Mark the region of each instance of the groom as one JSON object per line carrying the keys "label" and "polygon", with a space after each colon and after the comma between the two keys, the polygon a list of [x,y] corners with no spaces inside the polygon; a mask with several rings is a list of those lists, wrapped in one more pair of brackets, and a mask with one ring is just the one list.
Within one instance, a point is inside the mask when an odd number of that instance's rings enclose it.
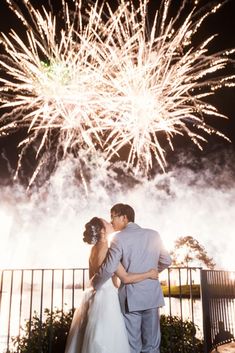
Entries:
{"label": "groom", "polygon": [[[93,277],[92,282],[93,287],[97,289],[114,274],[120,261],[122,263],[127,272],[144,272],[152,268],[157,268],[159,272],[171,265],[171,258],[163,246],[159,234],[154,230],[142,228],[134,223],[135,214],[133,208],[128,205],[119,203],[113,206],[111,210],[111,222],[116,232],[112,240],[107,257],[97,274]],[[130,343],[131,353],[160,353],[160,325],[158,308],[164,305],[164,300],[160,284],[158,280],[145,280],[141,282],[133,284],[121,285],[119,289],[119,297],[122,313],[123,313]]]}

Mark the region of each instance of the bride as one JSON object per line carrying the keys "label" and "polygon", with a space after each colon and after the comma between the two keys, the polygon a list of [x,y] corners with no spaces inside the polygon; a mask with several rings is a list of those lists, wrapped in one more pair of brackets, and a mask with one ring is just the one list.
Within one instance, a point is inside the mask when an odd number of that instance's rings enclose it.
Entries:
{"label": "bride", "polygon": [[[149,278],[154,280],[158,278],[157,270],[153,269],[143,273],[127,273],[120,262],[118,269],[113,277],[104,283],[100,289],[96,291],[92,288],[87,289],[84,293],[82,301],[79,308],[75,311],[66,344],[65,353],[130,353],[130,351],[127,334],[123,317],[120,308],[117,289],[119,279],[126,284],[139,282]],[[85,226],[84,236],[83,241],[93,245],[90,255],[89,262],[89,275],[90,279],[97,273],[105,258],[108,250],[108,236],[114,231],[111,224],[104,220],[94,216]]]}

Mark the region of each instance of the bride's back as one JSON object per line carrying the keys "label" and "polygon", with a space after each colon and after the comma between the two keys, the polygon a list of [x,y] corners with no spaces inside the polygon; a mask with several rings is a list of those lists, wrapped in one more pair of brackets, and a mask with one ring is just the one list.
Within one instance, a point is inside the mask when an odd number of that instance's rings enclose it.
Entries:
{"label": "bride's back", "polygon": [[97,273],[105,258],[107,254],[108,249],[108,245],[107,242],[98,242],[92,247],[89,261],[89,275],[90,279],[95,273]]}

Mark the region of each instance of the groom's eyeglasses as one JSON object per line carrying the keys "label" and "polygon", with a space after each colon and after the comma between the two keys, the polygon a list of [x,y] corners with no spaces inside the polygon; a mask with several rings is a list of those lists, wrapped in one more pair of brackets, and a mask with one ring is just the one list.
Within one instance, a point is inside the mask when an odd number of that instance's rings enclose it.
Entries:
{"label": "groom's eyeglasses", "polygon": [[120,217],[122,215],[120,214],[118,215],[113,215],[111,216],[111,220],[112,220],[117,217]]}

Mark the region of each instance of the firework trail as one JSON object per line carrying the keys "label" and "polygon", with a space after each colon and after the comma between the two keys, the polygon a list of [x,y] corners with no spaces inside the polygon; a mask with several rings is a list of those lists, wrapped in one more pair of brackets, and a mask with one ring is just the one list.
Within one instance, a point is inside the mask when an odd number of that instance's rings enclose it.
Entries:
{"label": "firework trail", "polygon": [[214,36],[208,38],[195,48],[191,42],[203,22],[211,12],[217,11],[221,5],[217,5],[202,15],[194,8],[182,21],[181,16],[187,4],[184,0],[175,18],[170,16],[170,0],[162,1],[160,8],[156,13],[151,26],[148,20],[148,0],[141,0],[137,9],[132,1],[120,0],[117,10],[112,10],[108,5],[98,6],[98,1],[84,8],[81,0],[74,1],[72,10],[66,1],[62,0],[63,22],[44,9],[36,10],[29,1],[23,0],[24,10],[18,7],[14,0],[6,0],[27,29],[27,37],[24,41],[13,29],[7,36],[3,32],[1,38],[5,48],[5,54],[0,61],[0,65],[5,74],[0,80],[2,84],[0,91],[1,109],[4,113],[0,122],[0,134],[4,135],[12,133],[23,127],[28,129],[28,136],[20,143],[21,151],[18,165],[19,169],[25,152],[34,143],[37,147],[37,157],[39,162],[31,181],[33,181],[41,167],[45,162],[45,151],[49,150],[56,137],[56,158],[63,158],[71,152],[77,156],[84,150],[88,157],[100,149],[107,160],[112,160],[113,156],[117,158],[122,147],[129,146],[128,164],[147,172],[152,166],[153,159],[157,160],[163,170],[166,163],[164,148],[158,137],[164,135],[173,150],[173,137],[177,134],[186,135],[201,148],[201,142],[206,140],[205,133],[220,133],[205,123],[206,116],[225,117],[211,104],[204,99],[223,86],[235,86],[235,75],[223,76],[223,70],[232,59],[233,50],[210,54],[207,49]]}

